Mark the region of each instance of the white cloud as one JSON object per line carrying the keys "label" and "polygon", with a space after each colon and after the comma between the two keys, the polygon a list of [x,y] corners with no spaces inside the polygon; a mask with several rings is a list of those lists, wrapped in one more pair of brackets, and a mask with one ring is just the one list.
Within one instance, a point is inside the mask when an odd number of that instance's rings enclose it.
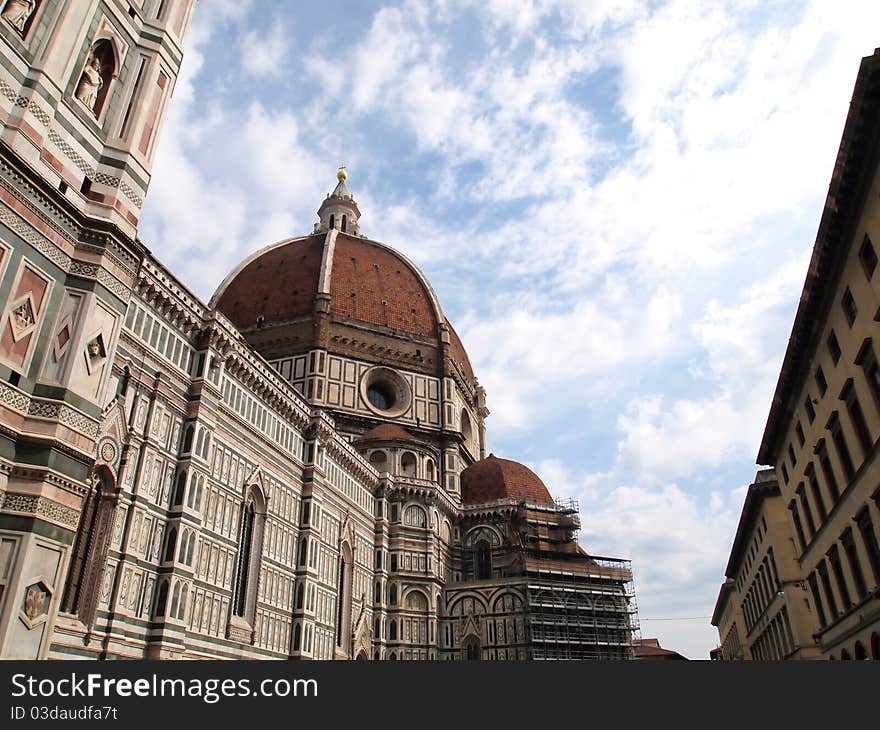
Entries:
{"label": "white cloud", "polygon": [[287,70],[286,58],[289,52],[288,31],[283,23],[275,19],[268,30],[250,31],[244,34],[239,47],[241,64],[244,70],[253,76],[279,76]]}
{"label": "white cloud", "polygon": [[582,521],[581,542],[591,554],[622,556],[632,560],[641,623],[641,636],[660,638],[661,644],[693,658],[708,659],[708,649],[718,644],[718,635],[710,620],[742,504],[742,487],[706,500],[695,497],[674,484],[667,484],[660,488],[616,487],[598,501],[581,505]]}
{"label": "white cloud", "polygon": [[521,428],[534,419],[545,418],[549,412],[541,410],[558,397],[570,406],[577,400],[602,394],[606,397],[620,385],[621,367],[644,366],[669,346],[672,328],[682,311],[676,293],[661,285],[644,297],[627,301],[622,298],[619,281],[611,276],[594,297],[585,297],[564,310],[551,300],[536,296],[516,295],[504,297],[497,312],[466,317],[457,324],[479,376],[489,395],[492,412],[491,427],[496,434],[511,428]]}
{"label": "white cloud", "polygon": [[788,262],[778,271],[744,291],[740,301],[728,307],[711,300],[702,319],[692,326],[703,351],[703,363],[692,368],[695,386],[707,383],[711,389],[706,397],[669,399],[660,394],[632,399],[616,425],[624,437],[618,444],[617,467],[622,473],[637,474],[646,479],[657,480],[688,477],[707,467],[714,467],[736,458],[751,459],[756,454],[791,324],[791,305],[801,287],[807,259],[805,250],[803,255]]}
{"label": "white cloud", "polygon": [[[877,4],[804,2],[782,8],[755,3],[524,2],[400,2],[365,18],[343,54],[328,53],[327,38],[310,35],[287,16],[258,36],[253,3],[214,0],[199,4],[159,151],[140,235],[205,300],[230,268],[254,248],[309,229],[341,155],[349,164],[366,231],[431,268],[442,304],[454,303],[456,323],[490,399],[489,436],[502,446],[512,436],[544,446],[536,467],[552,491],[581,495],[586,547],[633,558],[645,616],[710,614],[742,494],[700,495],[699,477],[714,467],[754,459],[828,182],[860,55],[872,52],[880,16]],[[592,403],[602,403],[606,430],[619,442],[604,455],[591,455],[603,473],[585,475],[575,456],[553,457],[553,440],[568,428],[573,408],[589,421]],[[656,633],[674,649],[709,640],[707,624],[659,624]],[[286,87],[278,77],[295,48],[305,70],[303,81]],[[260,99],[261,84],[240,82],[242,73],[278,78],[278,94]],[[216,63],[228,47],[243,53],[234,69]]]}

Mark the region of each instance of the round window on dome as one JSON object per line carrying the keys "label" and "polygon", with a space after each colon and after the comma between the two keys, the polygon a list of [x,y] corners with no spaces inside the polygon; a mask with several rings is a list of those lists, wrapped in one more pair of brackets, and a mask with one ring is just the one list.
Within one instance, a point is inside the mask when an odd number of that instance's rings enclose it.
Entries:
{"label": "round window on dome", "polygon": [[362,399],[368,408],[376,414],[393,418],[403,414],[410,408],[412,397],[408,382],[398,372],[386,367],[374,367],[365,372],[360,385]]}
{"label": "round window on dome", "polygon": [[394,404],[394,394],[382,384],[373,384],[368,387],[367,392],[368,401],[377,409],[382,410],[388,410],[392,408]]}

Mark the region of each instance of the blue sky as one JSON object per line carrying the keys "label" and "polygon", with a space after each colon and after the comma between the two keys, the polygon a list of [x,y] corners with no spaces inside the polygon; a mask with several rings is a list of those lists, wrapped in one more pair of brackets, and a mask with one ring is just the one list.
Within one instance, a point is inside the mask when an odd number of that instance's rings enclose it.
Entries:
{"label": "blue sky", "polygon": [[319,203],[335,184],[336,167],[345,162],[366,235],[401,250],[425,271],[462,338],[489,397],[489,450],[532,465],[554,494],[580,499],[583,544],[591,553],[632,558],[643,634],[697,659],[718,643],[709,621],[764,425],[813,243],[860,59],[878,44],[880,4],[865,2],[631,2],[627,0],[422,0],[416,2],[201,0],[195,14],[139,230],[142,240],[205,301],[236,262],[267,243],[311,231]]}

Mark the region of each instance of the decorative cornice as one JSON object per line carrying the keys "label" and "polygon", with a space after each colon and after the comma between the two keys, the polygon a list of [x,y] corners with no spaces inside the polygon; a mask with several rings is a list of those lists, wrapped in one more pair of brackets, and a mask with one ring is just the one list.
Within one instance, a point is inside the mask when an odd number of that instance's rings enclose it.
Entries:
{"label": "decorative cornice", "polygon": [[52,522],[73,530],[77,528],[79,520],[79,511],[44,497],[38,496],[6,492],[0,495],[1,500],[0,511],[26,514],[44,518]]}
{"label": "decorative cornice", "polygon": [[90,437],[96,436],[98,431],[98,421],[60,401],[32,397],[7,383],[0,381],[0,403],[23,415],[54,419]]}

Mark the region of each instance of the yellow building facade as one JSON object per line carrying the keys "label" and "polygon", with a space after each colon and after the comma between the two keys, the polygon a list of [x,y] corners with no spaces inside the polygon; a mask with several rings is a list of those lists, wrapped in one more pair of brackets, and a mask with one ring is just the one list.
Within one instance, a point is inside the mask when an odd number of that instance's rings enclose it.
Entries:
{"label": "yellow building facade", "polygon": [[[793,626],[813,627],[808,643],[785,654],[758,647],[758,635],[746,633],[742,658],[763,659],[777,658],[880,659],[880,429],[880,366],[877,359],[880,334],[880,49],[862,60],[805,283],[758,455],[758,463],[773,465],[778,491],[755,508],[751,485],[713,622],[719,629],[722,647],[735,621],[726,606],[740,606],[743,616],[755,608],[754,577],[740,571],[744,533],[766,530],[765,540],[776,550],[793,551],[793,572],[776,575],[785,586],[775,592],[770,585],[768,606],[759,602],[757,610],[771,612],[784,598]],[[784,510],[785,519],[775,519]]]}

